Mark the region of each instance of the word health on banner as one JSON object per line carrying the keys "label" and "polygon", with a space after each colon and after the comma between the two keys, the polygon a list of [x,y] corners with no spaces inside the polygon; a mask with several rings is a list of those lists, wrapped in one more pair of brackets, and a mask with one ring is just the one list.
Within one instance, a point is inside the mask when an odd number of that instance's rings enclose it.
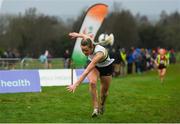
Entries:
{"label": "word health on banner", "polygon": [[38,70],[14,70],[12,71],[0,71],[0,93],[9,93],[26,92],[41,92],[41,90],[39,74]]}

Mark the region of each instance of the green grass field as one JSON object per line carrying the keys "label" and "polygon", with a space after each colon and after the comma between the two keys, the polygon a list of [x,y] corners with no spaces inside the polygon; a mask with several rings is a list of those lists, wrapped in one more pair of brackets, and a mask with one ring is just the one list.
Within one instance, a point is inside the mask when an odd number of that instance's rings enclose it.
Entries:
{"label": "green grass field", "polygon": [[174,123],[180,123],[180,64],[178,64],[169,66],[167,73],[166,78],[163,85],[161,84],[157,75],[156,71],[152,71],[139,75],[128,75],[127,77],[115,78],[113,80],[110,88],[109,95],[106,106],[106,112],[101,116],[97,118],[91,118],[92,107],[91,104],[91,99],[90,95],[88,91],[88,85],[86,84],[81,85],[74,94],[67,92],[65,87],[43,87],[41,93],[28,93],[6,94],[0,94],[0,123],[10,123],[14,122],[18,123],[27,122],[35,123],[46,122],[48,123],[53,122],[66,123],[77,122],[101,123],[120,122],[124,123],[131,122],[139,122],[146,123],[144,122],[157,123],[167,123],[165,122]]}

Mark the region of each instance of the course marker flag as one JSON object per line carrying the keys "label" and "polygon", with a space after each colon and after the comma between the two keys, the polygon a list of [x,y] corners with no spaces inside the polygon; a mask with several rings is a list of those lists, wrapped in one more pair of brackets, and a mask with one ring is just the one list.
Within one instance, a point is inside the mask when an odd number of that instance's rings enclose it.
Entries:
{"label": "course marker flag", "polygon": [[[87,10],[86,15],[85,17],[79,33],[82,33],[87,34],[93,38],[91,39],[94,39],[96,35],[96,34],[100,27],[104,19],[108,12],[108,6],[105,4],[96,4],[92,6]],[[81,66],[85,65],[87,61],[87,57],[83,54],[81,50],[80,45],[81,38],[77,38],[74,48],[72,56],[73,61],[76,67],[77,66]]]}

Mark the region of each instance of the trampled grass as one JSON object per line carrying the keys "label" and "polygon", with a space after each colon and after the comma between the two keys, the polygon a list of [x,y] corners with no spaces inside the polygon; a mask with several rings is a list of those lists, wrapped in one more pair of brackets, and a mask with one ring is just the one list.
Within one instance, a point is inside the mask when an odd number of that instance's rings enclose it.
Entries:
{"label": "trampled grass", "polygon": [[79,122],[100,123],[121,122],[125,123],[130,122],[139,122],[146,123],[144,122],[157,123],[163,123],[167,122],[171,123],[175,122],[180,123],[180,69],[180,64],[175,65],[171,65],[168,69],[166,77],[163,85],[161,84],[157,75],[156,71],[152,71],[141,74],[129,75],[125,77],[114,78],[110,87],[109,96],[107,100],[106,108],[106,112],[101,116],[97,118],[91,118],[92,107],[91,104],[91,98],[89,93],[87,84],[82,84],[77,90],[74,94],[67,92],[65,87],[43,87],[41,93],[27,93],[5,94],[0,94],[0,123],[11,122],[21,123],[30,122],[34,123],[47,122],[47,123],[54,122],[66,123],[74,122],[78,123]]}

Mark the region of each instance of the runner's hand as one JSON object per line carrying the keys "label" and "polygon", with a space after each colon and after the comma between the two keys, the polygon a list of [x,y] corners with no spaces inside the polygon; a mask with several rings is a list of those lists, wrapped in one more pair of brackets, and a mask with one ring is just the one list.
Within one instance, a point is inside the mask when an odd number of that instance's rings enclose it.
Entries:
{"label": "runner's hand", "polygon": [[69,33],[69,36],[73,39],[78,37],[78,33],[74,32],[70,32],[72,33]]}
{"label": "runner's hand", "polygon": [[74,84],[75,85],[71,85],[67,86],[67,90],[70,92],[73,92],[74,93],[76,89],[77,86]]}

